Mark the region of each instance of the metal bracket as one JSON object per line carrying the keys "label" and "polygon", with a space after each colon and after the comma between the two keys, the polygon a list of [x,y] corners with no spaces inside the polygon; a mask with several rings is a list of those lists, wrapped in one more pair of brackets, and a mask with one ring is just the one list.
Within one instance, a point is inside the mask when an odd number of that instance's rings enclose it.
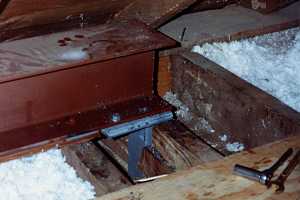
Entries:
{"label": "metal bracket", "polygon": [[136,179],[144,178],[144,174],[139,170],[138,165],[139,162],[143,152],[144,148],[151,145],[152,143],[152,127],[148,128],[142,129],[141,130],[134,132],[129,135],[128,144],[128,173],[131,178]]}
{"label": "metal bracket", "polygon": [[166,112],[136,120],[120,124],[107,128],[100,130],[104,135],[109,138],[115,138],[123,136],[129,134],[128,143],[128,173],[130,177],[134,180],[136,180],[144,177],[144,174],[139,170],[138,165],[139,162],[144,149],[144,148],[152,145],[152,132],[153,126],[170,120],[174,117],[172,112]]}

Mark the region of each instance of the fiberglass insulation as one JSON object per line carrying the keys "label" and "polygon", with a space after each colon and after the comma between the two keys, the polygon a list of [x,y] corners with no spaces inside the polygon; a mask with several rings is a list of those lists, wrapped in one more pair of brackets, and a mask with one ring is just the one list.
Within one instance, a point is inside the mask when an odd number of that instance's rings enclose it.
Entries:
{"label": "fiberglass insulation", "polygon": [[59,150],[51,150],[46,152],[41,153],[28,157],[15,160],[0,164],[0,192],[1,196],[0,199],[7,200],[89,200],[94,198],[95,194],[93,186],[89,183],[78,178],[74,169],[66,163],[61,151]]}
{"label": "fiberglass insulation", "polygon": [[249,82],[277,98],[299,112],[300,110],[300,28],[296,28],[265,35],[239,41],[235,41],[228,43],[215,43],[209,44],[207,43],[200,46],[194,46],[192,51],[200,54],[208,58]]}

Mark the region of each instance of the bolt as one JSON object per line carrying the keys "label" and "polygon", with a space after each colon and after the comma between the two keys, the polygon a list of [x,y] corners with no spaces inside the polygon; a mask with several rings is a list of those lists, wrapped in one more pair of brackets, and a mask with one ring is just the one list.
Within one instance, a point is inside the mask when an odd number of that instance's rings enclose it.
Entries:
{"label": "bolt", "polygon": [[119,113],[114,113],[113,115],[112,113],[111,121],[115,123],[119,122],[121,119],[121,117]]}
{"label": "bolt", "polygon": [[148,111],[148,108],[146,107],[141,107],[140,109],[139,107],[139,112],[144,113]]}

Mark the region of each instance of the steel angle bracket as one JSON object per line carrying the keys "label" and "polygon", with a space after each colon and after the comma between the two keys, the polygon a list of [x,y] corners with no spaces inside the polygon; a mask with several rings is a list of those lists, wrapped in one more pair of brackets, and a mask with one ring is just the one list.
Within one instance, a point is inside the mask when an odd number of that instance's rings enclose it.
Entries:
{"label": "steel angle bracket", "polygon": [[138,168],[138,162],[139,162],[144,149],[144,148],[152,145],[152,132],[153,126],[173,119],[173,112],[166,112],[158,114],[152,116],[144,117],[144,118],[120,124],[103,129],[101,131],[106,137],[111,138],[117,138],[129,134],[128,143],[128,173],[130,177],[134,180],[136,180],[144,177],[144,175]]}

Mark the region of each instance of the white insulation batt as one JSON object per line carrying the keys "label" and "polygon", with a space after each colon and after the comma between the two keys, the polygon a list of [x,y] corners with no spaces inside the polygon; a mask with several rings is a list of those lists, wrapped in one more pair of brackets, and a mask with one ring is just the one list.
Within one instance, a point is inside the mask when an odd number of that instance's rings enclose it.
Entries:
{"label": "white insulation batt", "polygon": [[235,74],[272,95],[291,107],[300,112],[300,28],[294,28],[285,31],[268,34],[249,39],[227,43],[207,43],[200,46],[194,46],[192,51],[200,54],[220,65]]}
{"label": "white insulation batt", "polygon": [[0,199],[3,200],[87,200],[94,199],[95,195],[93,186],[89,183],[78,178],[74,169],[66,163],[65,159],[60,150],[49,150],[49,151],[41,153],[28,157],[0,164]]}

